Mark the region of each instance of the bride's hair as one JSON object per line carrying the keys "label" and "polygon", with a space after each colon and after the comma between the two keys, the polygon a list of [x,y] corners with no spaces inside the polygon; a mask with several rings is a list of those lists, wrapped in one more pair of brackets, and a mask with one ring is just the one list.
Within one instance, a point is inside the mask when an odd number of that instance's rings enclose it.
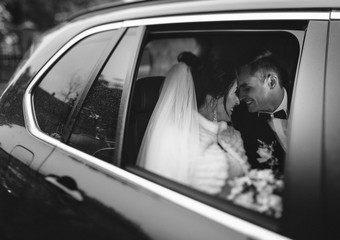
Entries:
{"label": "bride's hair", "polygon": [[212,56],[207,56],[200,58],[190,52],[182,52],[178,57],[178,62],[182,62],[186,64],[190,68],[194,83],[197,101],[198,108],[201,107],[204,102],[207,95],[211,95],[212,97],[216,99],[224,97],[224,106],[226,111],[226,97],[228,94],[236,79],[235,71],[230,67],[226,66],[223,60],[219,58]]}

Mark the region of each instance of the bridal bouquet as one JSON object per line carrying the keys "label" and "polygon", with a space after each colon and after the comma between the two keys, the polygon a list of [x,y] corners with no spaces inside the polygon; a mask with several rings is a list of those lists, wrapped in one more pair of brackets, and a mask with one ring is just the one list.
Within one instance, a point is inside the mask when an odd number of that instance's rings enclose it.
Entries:
{"label": "bridal bouquet", "polygon": [[277,218],[281,218],[282,210],[281,194],[283,187],[283,181],[274,177],[274,173],[271,169],[267,169],[261,170],[253,169],[246,173],[244,176],[236,178],[228,182],[231,188],[231,190],[227,198],[227,199],[232,201],[236,204]]}
{"label": "bridal bouquet", "polygon": [[[257,153],[259,157],[257,160],[261,163],[266,163],[270,168],[261,170],[257,169],[250,169],[244,149],[242,139],[240,133],[228,126],[228,131],[224,130],[219,132],[218,139],[219,144],[233,157],[234,161],[238,162],[238,165],[243,173],[243,175],[237,174],[232,174],[233,171],[229,171],[229,175],[233,176],[226,186],[226,188],[221,191],[221,197],[225,197],[238,205],[272,216],[276,218],[280,218],[282,214],[282,208],[281,193],[283,189],[283,182],[274,171],[275,167],[278,163],[277,158],[273,155],[275,143],[267,144],[259,140],[259,147]],[[229,162],[231,170],[236,168]]]}

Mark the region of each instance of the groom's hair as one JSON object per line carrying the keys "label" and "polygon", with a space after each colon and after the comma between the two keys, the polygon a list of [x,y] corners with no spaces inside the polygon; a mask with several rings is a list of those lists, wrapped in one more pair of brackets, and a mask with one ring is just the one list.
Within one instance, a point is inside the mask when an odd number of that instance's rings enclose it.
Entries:
{"label": "groom's hair", "polygon": [[261,77],[261,80],[264,81],[268,73],[268,72],[273,71],[276,73],[279,81],[279,84],[282,88],[286,80],[286,76],[285,72],[283,68],[276,57],[268,50],[266,50],[261,53],[257,55],[249,61],[240,66],[236,68],[237,74],[238,75],[244,68],[248,68],[250,70],[250,74],[253,76],[254,74],[259,73]]}

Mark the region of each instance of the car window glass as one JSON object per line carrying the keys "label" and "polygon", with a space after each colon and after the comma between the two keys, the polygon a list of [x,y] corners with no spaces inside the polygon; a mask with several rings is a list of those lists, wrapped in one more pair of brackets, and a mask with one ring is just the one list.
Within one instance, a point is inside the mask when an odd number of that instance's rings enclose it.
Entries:
{"label": "car window glass", "polygon": [[119,108],[121,100],[122,91],[126,78],[128,67],[130,63],[132,54],[131,47],[135,39],[135,29],[131,28],[126,33],[112,54],[103,70],[95,81],[87,96],[73,128],[68,144],[80,150],[107,161],[112,161],[115,145],[115,138]]}
{"label": "car window glass", "polygon": [[[302,37],[301,30],[298,35],[288,31],[242,31],[236,31],[187,33],[180,32],[177,38],[173,30],[167,38],[165,33],[160,37],[156,34],[150,37],[143,50],[134,89],[126,145],[127,165],[132,164],[200,191],[217,196],[222,199],[275,218],[282,217],[282,205],[281,196],[283,189],[283,177],[286,145],[280,142],[286,141],[288,120],[283,118],[267,119],[260,122],[255,105],[256,101],[260,102],[266,100],[253,95],[260,90],[255,88],[259,82],[241,82],[242,75],[249,73],[246,78],[253,77],[257,79],[266,78],[268,69],[274,69],[270,79],[266,81],[266,92],[275,85],[275,89],[280,89],[275,96],[280,100],[276,107],[285,110],[287,118],[289,111],[296,70]],[[186,86],[175,83],[177,79],[189,81],[178,69],[178,57],[183,51],[192,54],[199,60],[193,60],[189,57],[185,60],[192,76],[199,118],[194,115],[188,127],[186,121],[181,121],[193,108],[188,107],[191,99],[187,98],[189,87],[184,93],[180,93]],[[215,169],[219,169],[218,177],[225,176],[223,186],[205,184]],[[183,133],[192,126],[198,120],[196,135],[194,139]],[[192,155],[188,148],[199,149]],[[276,127],[280,128],[277,135],[272,132]],[[177,99],[184,99],[185,104],[177,103]],[[171,100],[166,99],[166,95],[171,96]],[[174,85],[178,90],[172,91]],[[177,110],[178,116],[172,112]],[[262,70],[256,70],[260,65]],[[193,147],[194,141],[198,143]]]}
{"label": "car window glass", "polygon": [[87,83],[95,66],[108,43],[113,35],[113,31],[109,31],[92,35],[82,40],[74,46],[67,52],[61,58],[45,76],[34,92],[34,105],[36,117],[40,129],[47,134],[60,140],[63,132],[64,126],[72,109]]}

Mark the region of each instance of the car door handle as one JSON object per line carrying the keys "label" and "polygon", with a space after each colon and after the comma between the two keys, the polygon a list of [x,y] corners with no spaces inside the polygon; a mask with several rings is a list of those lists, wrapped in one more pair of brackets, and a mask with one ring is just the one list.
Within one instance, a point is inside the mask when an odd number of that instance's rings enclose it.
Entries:
{"label": "car door handle", "polygon": [[61,177],[53,175],[49,175],[45,177],[45,180],[66,193],[75,199],[81,202],[84,200],[82,193],[79,190],[76,181],[72,178],[68,176],[61,176]]}

